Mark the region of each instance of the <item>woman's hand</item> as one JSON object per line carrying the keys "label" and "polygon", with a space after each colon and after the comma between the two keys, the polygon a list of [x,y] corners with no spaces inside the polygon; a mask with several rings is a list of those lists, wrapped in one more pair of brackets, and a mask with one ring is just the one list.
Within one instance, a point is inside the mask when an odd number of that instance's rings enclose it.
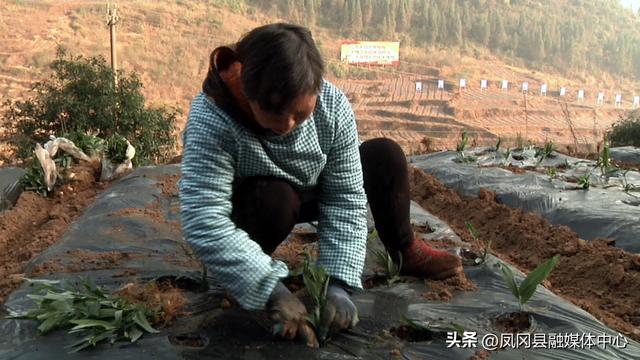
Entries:
{"label": "woman's hand", "polygon": [[320,323],[318,331],[318,335],[323,342],[329,335],[337,333],[342,330],[348,329],[354,327],[359,321],[357,308],[351,300],[349,293],[342,287],[336,284],[330,284],[327,291],[327,301],[323,312],[321,316]]}
{"label": "woman's hand", "polygon": [[273,329],[273,333],[287,339],[292,339],[297,338],[303,341],[308,346],[317,348],[319,345],[315,333],[305,318],[307,311],[303,303],[294,295],[279,281],[271,294],[267,304],[267,308],[272,320],[277,322]]}

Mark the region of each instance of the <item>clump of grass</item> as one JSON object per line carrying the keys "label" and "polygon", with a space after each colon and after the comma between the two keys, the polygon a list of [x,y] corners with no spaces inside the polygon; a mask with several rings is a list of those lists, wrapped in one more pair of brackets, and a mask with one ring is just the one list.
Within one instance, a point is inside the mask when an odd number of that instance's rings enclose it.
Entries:
{"label": "clump of grass", "polygon": [[505,281],[512,293],[517,299],[521,309],[532,297],[534,295],[538,285],[546,279],[559,261],[560,255],[556,255],[534,269],[522,282],[519,287],[516,282],[513,273],[509,267],[501,263],[501,270]]}
{"label": "clump of grass", "polygon": [[33,294],[27,296],[36,302],[36,308],[20,314],[11,314],[10,318],[34,320],[40,322],[38,329],[39,333],[44,335],[55,329],[69,329],[70,334],[79,333],[85,335],[82,339],[68,346],[71,352],[77,352],[86,348],[95,346],[99,343],[106,342],[114,343],[120,340],[135,342],[142,337],[144,332],[151,333],[159,332],[151,326],[148,319],[158,316],[159,309],[148,308],[143,304],[133,304],[123,297],[110,294],[100,287],[96,286],[90,279],[85,280],[83,284],[78,285],[68,281],[33,280],[28,281],[37,286]]}

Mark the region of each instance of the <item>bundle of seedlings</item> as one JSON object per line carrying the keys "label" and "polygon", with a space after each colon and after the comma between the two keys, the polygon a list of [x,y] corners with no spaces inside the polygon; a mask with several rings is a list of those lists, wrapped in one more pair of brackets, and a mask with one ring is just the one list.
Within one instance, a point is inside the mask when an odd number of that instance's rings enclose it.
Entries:
{"label": "bundle of seedlings", "polygon": [[[165,319],[166,307],[156,301],[150,301],[148,296],[143,297],[141,301],[131,300],[125,296],[118,293],[110,293],[98,286],[89,278],[80,283],[67,280],[62,281],[52,280],[39,280],[27,279],[35,288],[32,294],[27,296],[35,302],[36,307],[23,313],[12,313],[8,318],[32,320],[39,322],[38,332],[43,335],[57,329],[68,329],[69,334],[79,334],[83,335],[82,339],[66,347],[73,353],[106,341],[112,344],[119,341],[135,342],[142,337],[144,333],[159,333],[149,322],[160,323],[159,319]],[[173,305],[182,307],[183,302]]]}

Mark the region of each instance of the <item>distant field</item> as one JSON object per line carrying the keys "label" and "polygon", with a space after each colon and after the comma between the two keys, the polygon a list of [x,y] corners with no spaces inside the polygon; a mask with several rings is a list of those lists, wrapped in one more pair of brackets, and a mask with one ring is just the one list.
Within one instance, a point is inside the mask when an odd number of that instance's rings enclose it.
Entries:
{"label": "distant field", "polygon": [[[549,139],[561,144],[574,143],[565,114],[555,99],[530,96],[527,104],[526,127],[523,96],[514,89],[506,94],[494,89],[484,94],[472,88],[469,92],[457,94],[455,87],[448,86],[448,92],[437,93],[433,87],[437,78],[445,79],[448,84],[457,84],[459,77],[465,77],[471,87],[485,77],[494,83],[506,78],[511,82],[529,81],[533,86],[539,82],[548,82],[552,92],[560,83],[573,91],[579,86],[587,87],[587,95],[596,92],[594,73],[586,85],[575,79],[568,79],[559,74],[546,74],[508,65],[487,53],[469,54],[435,49],[429,50],[401,47],[402,66],[398,69],[366,69],[376,80],[333,79],[352,99],[362,137],[388,136],[398,140],[409,153],[423,151],[425,141],[436,148],[453,147],[463,129],[474,135],[477,144],[494,143],[498,136],[508,139],[524,138],[540,142]],[[138,72],[145,86],[144,92],[150,102],[177,106],[184,112],[179,121],[180,128],[184,125],[190,101],[199,90],[208,65],[208,54],[217,46],[233,42],[243,33],[256,26],[279,20],[273,16],[254,10],[240,7],[230,8],[222,1],[202,2],[190,0],[156,2],[144,1],[119,1],[120,22],[117,26],[117,49],[120,69]],[[57,45],[66,46],[73,54],[109,56],[109,33],[105,23],[106,9],[103,1],[39,1],[13,0],[0,2],[0,93],[2,100],[28,97],[32,83],[46,76],[48,63],[53,59]],[[594,144],[602,137],[602,133],[623,112],[608,106],[595,109],[590,98],[583,104],[569,104],[569,114],[579,142]],[[330,66],[337,66],[340,40],[326,31],[317,29],[314,34]],[[614,79],[603,74],[600,82],[608,85],[607,92],[624,91],[627,103],[635,85],[626,79]],[[425,81],[423,93],[415,93],[415,80]]]}

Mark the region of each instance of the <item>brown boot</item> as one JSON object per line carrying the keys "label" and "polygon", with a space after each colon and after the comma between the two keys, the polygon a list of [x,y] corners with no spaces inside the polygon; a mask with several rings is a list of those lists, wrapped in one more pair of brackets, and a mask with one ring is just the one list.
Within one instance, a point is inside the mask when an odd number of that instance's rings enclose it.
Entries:
{"label": "brown boot", "polygon": [[461,259],[457,256],[446,251],[434,249],[422,240],[414,240],[407,249],[402,252],[402,257],[403,263],[401,271],[402,274],[426,279],[443,280],[458,275],[463,271]]}

